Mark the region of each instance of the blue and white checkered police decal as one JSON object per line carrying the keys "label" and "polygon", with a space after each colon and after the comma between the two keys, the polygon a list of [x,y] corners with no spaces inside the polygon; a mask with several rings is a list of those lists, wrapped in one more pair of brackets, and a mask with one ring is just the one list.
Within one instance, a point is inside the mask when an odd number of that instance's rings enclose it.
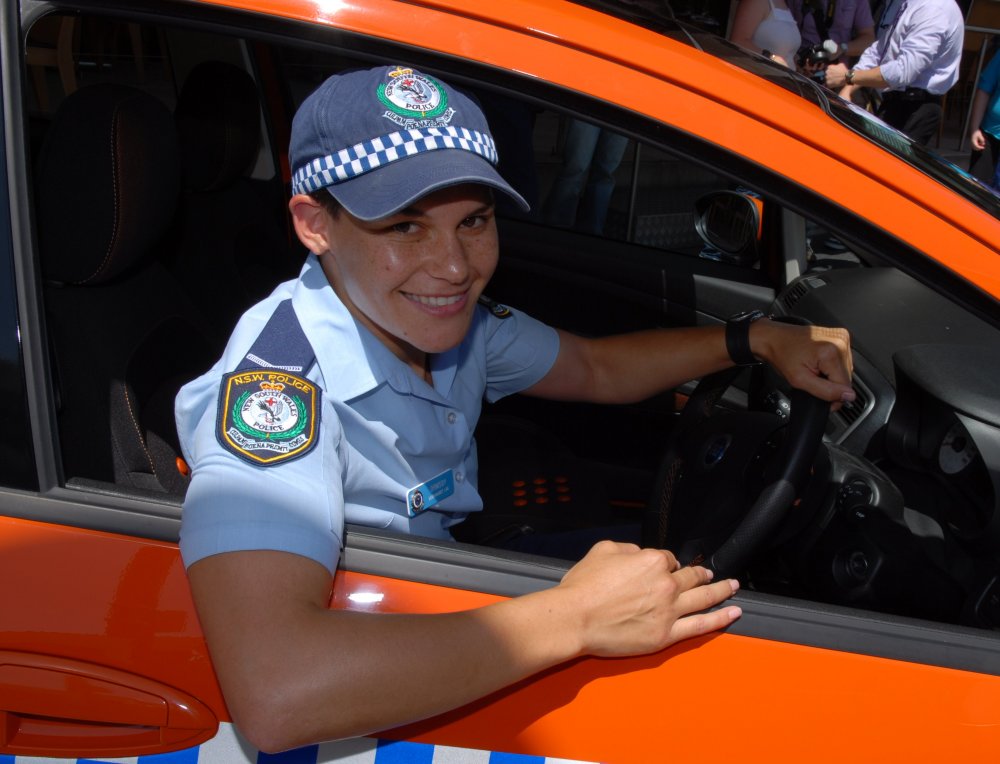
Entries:
{"label": "blue and white checkered police decal", "polygon": [[0,764],[300,764],[585,764],[564,759],[449,747],[418,743],[361,738],[309,746],[273,755],[257,751],[229,724],[221,724],[217,736],[200,746],[172,753],[128,758],[90,759],[63,759],[0,755]]}

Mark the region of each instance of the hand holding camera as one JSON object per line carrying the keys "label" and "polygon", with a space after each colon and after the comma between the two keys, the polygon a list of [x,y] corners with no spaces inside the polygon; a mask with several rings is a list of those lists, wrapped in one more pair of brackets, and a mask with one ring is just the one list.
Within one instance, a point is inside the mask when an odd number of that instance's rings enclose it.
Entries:
{"label": "hand holding camera", "polygon": [[827,39],[820,43],[802,46],[797,53],[796,62],[799,68],[808,76],[822,83],[825,78],[824,72],[828,65],[836,61],[845,51],[847,45],[837,43],[831,39]]}

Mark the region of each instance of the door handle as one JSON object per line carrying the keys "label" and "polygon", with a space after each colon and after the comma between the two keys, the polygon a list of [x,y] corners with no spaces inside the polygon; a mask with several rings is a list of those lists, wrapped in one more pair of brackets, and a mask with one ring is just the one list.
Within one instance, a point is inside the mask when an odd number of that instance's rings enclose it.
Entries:
{"label": "door handle", "polygon": [[218,729],[218,720],[210,709],[192,696],[154,680],[117,669],[54,656],[0,650],[0,753],[15,755],[82,758],[135,756],[177,750],[197,745],[213,737]]}

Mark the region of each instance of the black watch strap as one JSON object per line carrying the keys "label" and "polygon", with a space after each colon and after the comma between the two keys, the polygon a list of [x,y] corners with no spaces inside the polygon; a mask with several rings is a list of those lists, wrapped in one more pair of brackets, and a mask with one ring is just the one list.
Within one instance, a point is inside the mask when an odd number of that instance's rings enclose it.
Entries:
{"label": "black watch strap", "polygon": [[766,317],[761,310],[753,310],[733,315],[726,321],[725,333],[726,347],[731,360],[738,366],[756,365],[759,361],[751,351],[749,336],[750,326],[753,322]]}

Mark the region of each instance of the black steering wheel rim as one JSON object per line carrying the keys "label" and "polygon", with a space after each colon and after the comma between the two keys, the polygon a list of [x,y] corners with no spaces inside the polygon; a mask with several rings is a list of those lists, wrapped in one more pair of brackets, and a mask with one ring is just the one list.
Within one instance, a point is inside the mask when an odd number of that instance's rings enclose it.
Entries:
{"label": "black steering wheel rim", "polygon": [[[705,554],[703,560],[681,560],[682,563],[699,562],[719,576],[737,575],[775,534],[806,485],[824,432],[830,403],[795,388],[790,395],[790,412],[785,434],[774,464],[780,465],[777,476],[759,491],[750,507],[727,538],[714,550]],[[734,383],[742,368],[736,367],[704,377],[699,383],[684,408],[672,435],[656,479],[653,494],[645,515],[642,532],[644,546],[666,547],[671,514],[679,487],[684,479],[686,459],[683,443],[685,436],[709,417],[725,391]]]}

